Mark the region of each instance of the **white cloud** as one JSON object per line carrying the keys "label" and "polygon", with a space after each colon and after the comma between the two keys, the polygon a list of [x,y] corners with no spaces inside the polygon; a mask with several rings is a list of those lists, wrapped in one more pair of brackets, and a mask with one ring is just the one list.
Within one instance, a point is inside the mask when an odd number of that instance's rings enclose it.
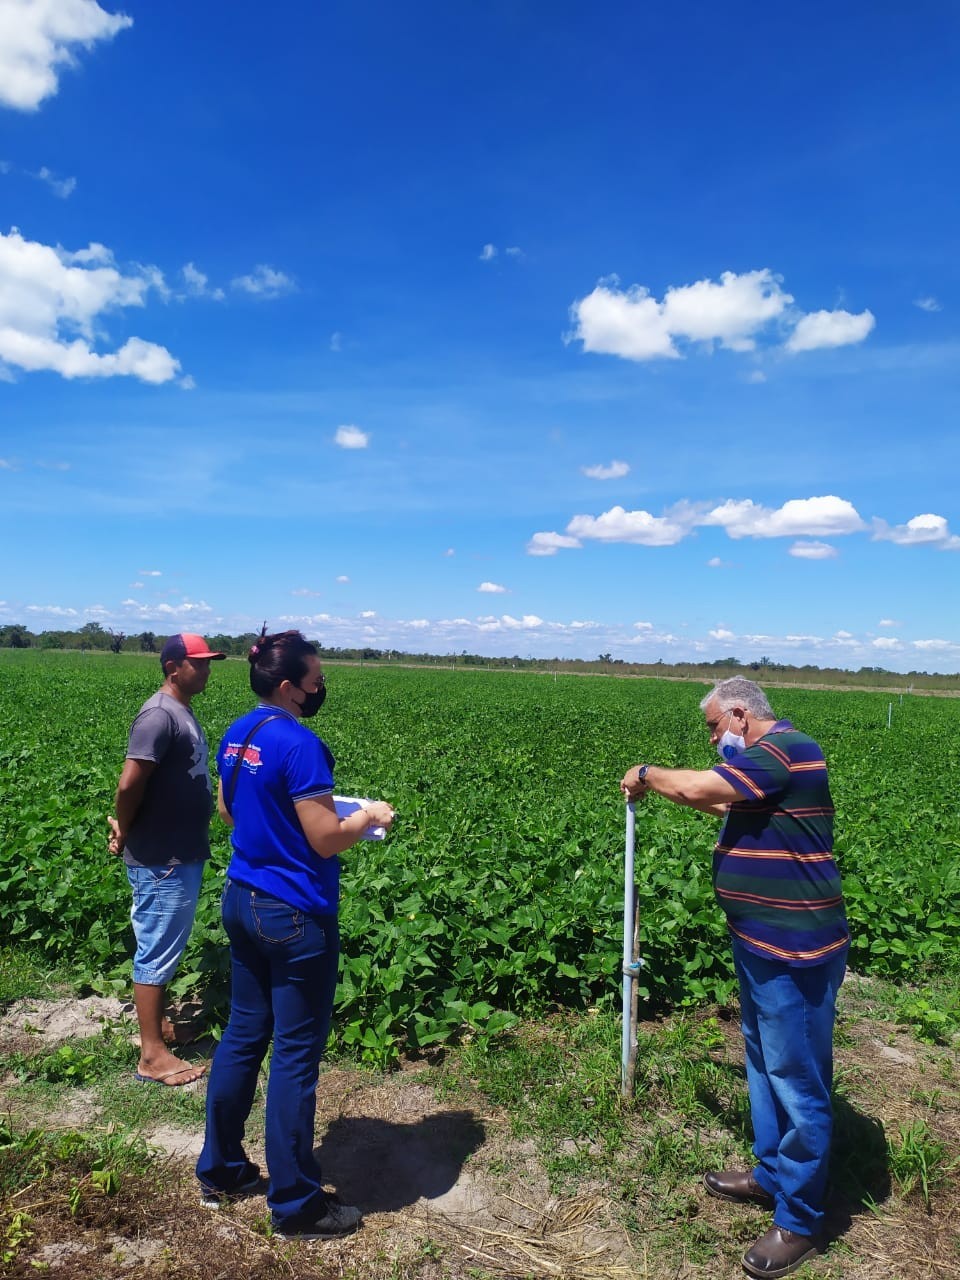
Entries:
{"label": "white cloud", "polygon": [[[616,275],[600,281],[591,293],[571,306],[573,328],[566,340],[580,340],[585,352],[608,354],[635,361],[682,357],[680,342],[720,345],[736,352],[756,350],[758,337],[778,321],[787,322],[794,296],[784,291],[781,278],[766,268],[742,273],[722,272],[719,282],[707,278],[686,286],[671,286],[658,301],[645,286],[635,285],[622,289]],[[868,309],[858,314],[839,309],[801,314],[784,346],[790,353],[862,342],[875,326],[875,318]],[[746,376],[748,382],[765,382],[765,373],[757,369]]]}
{"label": "white cloud", "polygon": [[636,621],[633,625],[636,630],[643,632],[648,632],[653,630],[653,624],[647,621]]}
{"label": "white cloud", "polygon": [[25,464],[18,459],[0,457],[0,470],[21,471],[25,466],[34,467],[42,470],[60,472],[71,471],[72,463],[61,460],[50,460],[40,459]]}
{"label": "white cloud", "polygon": [[[566,527],[566,535],[549,532],[535,533],[527,545],[527,553],[533,555],[553,555],[560,549],[580,546],[586,541],[635,544],[649,546],[674,546],[688,536],[697,525],[730,525],[727,530],[731,537],[746,536],[751,517],[759,527],[759,516],[776,516],[748,500],[740,503],[731,500],[709,513],[702,505],[683,501],[677,502],[660,517],[643,510],[628,511],[617,505],[598,515],[578,514],[571,519]],[[808,530],[784,528],[781,532],[786,535]],[[752,536],[775,536],[755,532]]]}
{"label": "white cloud", "polygon": [[[769,508],[750,499],[727,499],[711,509],[706,503],[680,500],[658,517],[645,510],[626,510],[618,504],[598,515],[578,514],[570,519],[564,533],[541,531],[533,534],[525,547],[528,555],[545,557],[555,555],[559,550],[582,548],[586,542],[623,543],[655,547],[676,545],[702,527],[722,528],[731,540],[786,538],[796,539],[788,554],[797,558],[824,560],[837,557],[836,548],[822,540],[871,530],[874,541],[890,541],[904,546],[925,545],[944,551],[960,551],[960,535],[952,534],[945,517],[929,514],[916,516],[904,524],[892,526],[877,517],[868,525],[849,501],[832,494],[801,499],[791,499],[778,508]],[[705,562],[709,568],[731,568],[735,566],[714,555]]]}
{"label": "white cloud", "polygon": [[222,287],[210,288],[207,275],[198,269],[193,262],[188,262],[181,270],[181,274],[184,280],[187,295],[193,297],[207,298],[218,301],[223,299],[225,295]]}
{"label": "white cloud", "polygon": [[732,641],[736,639],[735,633],[723,627],[718,627],[709,631],[710,638],[720,641]]}
{"label": "white cloud", "polygon": [[[51,605],[27,605],[24,611],[30,614],[45,614],[60,618],[71,618],[79,616],[78,611],[71,607],[66,607]],[[95,610],[90,610],[89,612],[95,612]]]}
{"label": "white cloud", "polygon": [[24,111],[34,111],[43,100],[57,92],[59,73],[63,68],[77,66],[74,50],[78,48],[91,49],[98,41],[111,39],[120,31],[132,25],[132,19],[123,14],[112,14],[104,11],[95,0],[6,0],[0,6],[0,104]]}
{"label": "white cloud", "polygon": [[292,277],[265,264],[258,264],[250,274],[234,278],[231,282],[233,288],[262,299],[268,300],[290,293],[296,289],[296,284]]}
{"label": "white cloud", "polygon": [[894,650],[901,648],[901,641],[895,637],[876,637],[871,643],[873,648],[884,650]]}
{"label": "white cloud", "polygon": [[922,651],[941,652],[956,652],[960,651],[960,646],[954,641],[950,641],[942,639],[932,638],[930,639],[915,640],[911,642],[912,646],[917,649]]}
{"label": "white cloud", "polygon": [[847,631],[843,630],[838,630],[835,634],[834,639],[843,642],[848,642],[854,639],[853,635]]}
{"label": "white cloud", "polygon": [[827,496],[790,500],[778,509],[772,510],[750,500],[728,500],[711,511],[700,523],[722,526],[731,538],[751,537],[756,538],[818,536],[834,536],[856,532],[866,528],[863,521],[853,506],[846,500],[831,495]]}
{"label": "white cloud", "polygon": [[376,611],[371,610],[361,611],[359,616],[364,619],[369,619],[373,618],[377,616]]}
{"label": "white cloud", "polygon": [[833,311],[822,310],[802,316],[785,344],[785,350],[792,352],[798,352],[849,345],[862,342],[875,327],[875,318],[869,310],[854,315],[842,309]]}
{"label": "white cloud", "polygon": [[181,270],[187,288],[190,293],[202,295],[206,292],[208,284],[208,276],[199,270],[192,262],[187,262]]}
{"label": "white cloud", "polygon": [[598,285],[591,294],[573,304],[570,315],[576,324],[571,337],[582,342],[584,351],[618,356],[628,360],[640,361],[658,358],[678,358],[679,354],[664,324],[661,305],[642,286],[635,286],[625,292],[614,286]]}
{"label": "white cloud", "polygon": [[162,576],[162,571],[156,570],[147,570],[139,569],[138,574],[142,577],[158,577]]}
{"label": "white cloud", "polygon": [[29,175],[45,183],[58,198],[67,199],[77,187],[77,180],[74,176],[63,179],[57,177],[44,165],[37,171]]}
{"label": "white cloud", "polygon": [[320,597],[323,593],[302,586],[301,588],[291,589],[291,595],[298,597]]}
{"label": "white cloud", "polygon": [[166,291],[162,275],[153,267],[138,267],[125,275],[114,265],[113,256],[105,246],[93,243],[76,253],[24,239],[16,228],[7,235],[0,233],[0,360],[27,371],[51,370],[66,378],[132,376],[156,385],[174,379],[181,365],[164,347],[133,336],[116,351],[101,354],[93,350],[94,339],[100,335],[103,314],[124,307],[142,307],[150,290]]}
{"label": "white cloud", "polygon": [[761,370],[752,370],[744,376],[744,381],[750,384],[761,384],[767,381],[766,374]]}
{"label": "white cloud", "polygon": [[156,606],[156,613],[160,615],[178,617],[182,615],[201,615],[206,616],[213,613],[211,606],[204,601],[192,602],[187,599],[183,599],[174,605],[164,603]]}
{"label": "white cloud", "polygon": [[796,541],[789,550],[789,554],[794,557],[815,560],[820,560],[836,558],[838,554],[837,550],[829,544],[819,541]]}
{"label": "white cloud", "polygon": [[493,244],[487,243],[483,247],[478,259],[483,262],[488,262],[493,260],[497,255],[497,249]]}
{"label": "white cloud", "polygon": [[500,619],[495,622],[497,626],[509,630],[531,630],[541,628],[544,624],[544,620],[536,615],[524,615],[520,619],[507,615],[502,615]]}
{"label": "white cloud", "polygon": [[517,246],[508,246],[505,250],[506,255],[517,260],[522,260],[525,256],[523,250]]}
{"label": "white cloud", "polygon": [[577,538],[564,535],[552,531],[534,532],[526,547],[527,555],[538,556],[554,556],[559,549],[577,548],[582,545]]}
{"label": "white cloud", "polygon": [[338,575],[336,578],[336,582],[340,584],[345,584],[350,582],[350,579],[348,575]]}
{"label": "white cloud", "polygon": [[895,628],[903,625],[898,621],[891,619],[884,618],[878,622],[878,626],[884,628]]}
{"label": "white cloud", "polygon": [[502,594],[507,592],[507,588],[502,585],[487,581],[480,583],[477,589],[478,592],[492,594]]}
{"label": "white cloud", "polygon": [[87,344],[78,339],[66,345],[51,339],[0,329],[0,358],[29,372],[48,370],[56,372],[65,378],[131,376],[153,385],[171,381],[180,365],[165,348],[134,338],[129,339],[117,352],[101,355],[92,352]]}
{"label": "white cloud", "polygon": [[671,546],[681,541],[690,531],[695,521],[694,507],[680,502],[663,517],[656,517],[643,510],[627,511],[619,504],[598,516],[575,515],[567,525],[567,533],[577,539],[607,542],[621,542],[651,546]]}
{"label": "white cloud", "polygon": [[627,475],[630,471],[630,465],[623,461],[615,460],[608,465],[600,464],[580,467],[581,472],[587,477],[598,480],[604,480],[617,479]]}
{"label": "white cloud", "polygon": [[781,289],[779,279],[768,268],[744,273],[723,272],[719,283],[706,279],[687,286],[669,287],[660,302],[644,286],[634,285],[624,291],[615,276],[599,283],[592,293],[574,303],[570,312],[575,325],[572,337],[582,342],[584,351],[611,354],[637,361],[681,356],[674,339],[711,343],[715,341],[732,350],[745,351],[755,348],[755,335],[769,323],[779,317],[794,298]]}
{"label": "white cloud", "polygon": [[369,443],[369,434],[354,425],[342,425],[337,428],[333,441],[342,448],[354,450],[367,448]]}
{"label": "white cloud", "polygon": [[450,547],[444,553],[444,557],[449,558],[455,556],[456,553],[454,548]]}
{"label": "white cloud", "polygon": [[780,279],[767,269],[738,274],[729,271],[722,273],[720,284],[709,280],[702,280],[688,286],[668,289],[663,299],[663,311],[668,331],[672,334],[696,341],[720,341],[722,345],[738,351],[752,350],[756,345],[752,335],[770,321],[778,317],[793,299],[780,288]]}
{"label": "white cloud", "polygon": [[144,589],[144,583],[136,581],[129,584],[131,589]]}
{"label": "white cloud", "polygon": [[71,261],[77,264],[90,267],[101,265],[106,266],[114,266],[115,260],[112,251],[104,245],[98,242],[91,242],[86,249],[78,250],[69,256]]}
{"label": "white cloud", "polygon": [[331,352],[338,353],[342,350],[342,336],[339,331],[335,331],[330,335],[329,348]]}
{"label": "white cloud", "polygon": [[873,523],[874,527],[873,539],[879,541],[890,541],[901,546],[931,545],[943,550],[960,550],[960,536],[950,534],[947,520],[943,516],[928,513],[915,516],[904,524],[891,526],[881,519],[875,519]]}
{"label": "white cloud", "polygon": [[923,310],[930,313],[938,312],[942,310],[942,306],[936,297],[929,295],[915,299],[914,305]]}

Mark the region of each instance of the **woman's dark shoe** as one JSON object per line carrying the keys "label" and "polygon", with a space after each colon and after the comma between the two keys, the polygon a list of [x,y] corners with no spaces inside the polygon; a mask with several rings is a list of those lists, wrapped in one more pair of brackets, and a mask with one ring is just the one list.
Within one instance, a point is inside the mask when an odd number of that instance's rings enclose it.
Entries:
{"label": "woman's dark shoe", "polygon": [[307,1241],[331,1238],[352,1233],[358,1228],[362,1220],[361,1212],[357,1207],[342,1205],[331,1197],[319,1215],[307,1221],[280,1223],[273,1226],[274,1234],[288,1240],[302,1240]]}
{"label": "woman's dark shoe", "polygon": [[225,1191],[200,1184],[200,1200],[203,1207],[215,1210],[223,1208],[230,1200],[255,1195],[266,1190],[266,1180],[262,1178],[259,1167],[250,1161],[230,1191]]}

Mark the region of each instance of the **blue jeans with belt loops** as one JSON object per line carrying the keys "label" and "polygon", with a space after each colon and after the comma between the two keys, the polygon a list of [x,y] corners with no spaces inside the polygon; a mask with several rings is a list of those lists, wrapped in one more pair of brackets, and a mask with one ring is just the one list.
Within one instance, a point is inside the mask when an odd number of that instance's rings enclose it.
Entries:
{"label": "blue jeans with belt loops", "polygon": [[207,1089],[205,1142],[195,1172],[206,1188],[229,1193],[249,1171],[243,1143],[245,1126],[254,1098],[259,1071],[272,1036],[273,1044],[266,1099],[265,1142],[269,1179],[267,1200],[276,1227],[309,1220],[322,1214],[328,1199],[322,1187],[321,1171],[313,1153],[316,1087],[320,1061],[329,1032],[339,959],[339,935],[336,917],[312,917],[282,901],[228,880],[222,899],[223,923],[231,944],[232,998],[229,1022],[213,1060]]}
{"label": "blue jeans with belt loops", "polygon": [[774,1225],[802,1235],[814,1236],[821,1230],[833,1124],[831,1101],[835,1001],[845,973],[846,951],[814,967],[795,967],[751,953],[735,938],[733,948],[740,993],[747,1076],[754,1133],[755,1181],[775,1199]]}

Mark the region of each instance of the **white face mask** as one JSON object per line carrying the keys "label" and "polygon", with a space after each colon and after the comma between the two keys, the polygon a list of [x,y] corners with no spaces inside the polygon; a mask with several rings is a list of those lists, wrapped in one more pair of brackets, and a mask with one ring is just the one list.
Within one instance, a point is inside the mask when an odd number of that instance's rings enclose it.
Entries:
{"label": "white face mask", "polygon": [[[743,736],[731,732],[728,728],[721,736],[717,743],[717,750],[721,760],[729,760],[746,749],[746,744]],[[732,711],[728,715],[732,714]]]}

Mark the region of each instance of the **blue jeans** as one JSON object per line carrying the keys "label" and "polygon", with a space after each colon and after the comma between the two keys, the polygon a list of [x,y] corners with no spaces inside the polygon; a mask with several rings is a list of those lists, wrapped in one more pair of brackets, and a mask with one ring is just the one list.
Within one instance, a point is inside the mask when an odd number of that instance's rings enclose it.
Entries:
{"label": "blue jeans", "polygon": [[244,1129],[254,1098],[259,1071],[272,1036],[273,1044],[266,1099],[265,1142],[269,1179],[267,1200],[276,1227],[319,1217],[328,1202],[313,1152],[316,1087],[320,1060],[328,1037],[339,961],[339,935],[336,917],[312,917],[279,900],[228,880],[222,899],[223,923],[230,941],[232,968],[232,1003],[228,1025],[213,1058],[207,1090],[205,1142],[195,1172],[205,1187],[229,1193],[249,1171],[243,1144]]}
{"label": "blue jeans", "polygon": [[846,951],[820,965],[801,968],[756,956],[734,938],[734,959],[739,983],[756,1167],[753,1173],[758,1184],[775,1198],[774,1225],[804,1235],[815,1235],[821,1228],[833,1123],[831,1099],[833,1061],[832,1048],[836,996],[845,975]]}
{"label": "blue jeans", "polygon": [[132,891],[132,906],[131,917],[136,945],[133,967],[133,980],[136,984],[163,986],[174,976],[181,956],[187,944],[193,926],[205,863],[201,861],[181,864],[150,866],[127,866],[126,871]]}

